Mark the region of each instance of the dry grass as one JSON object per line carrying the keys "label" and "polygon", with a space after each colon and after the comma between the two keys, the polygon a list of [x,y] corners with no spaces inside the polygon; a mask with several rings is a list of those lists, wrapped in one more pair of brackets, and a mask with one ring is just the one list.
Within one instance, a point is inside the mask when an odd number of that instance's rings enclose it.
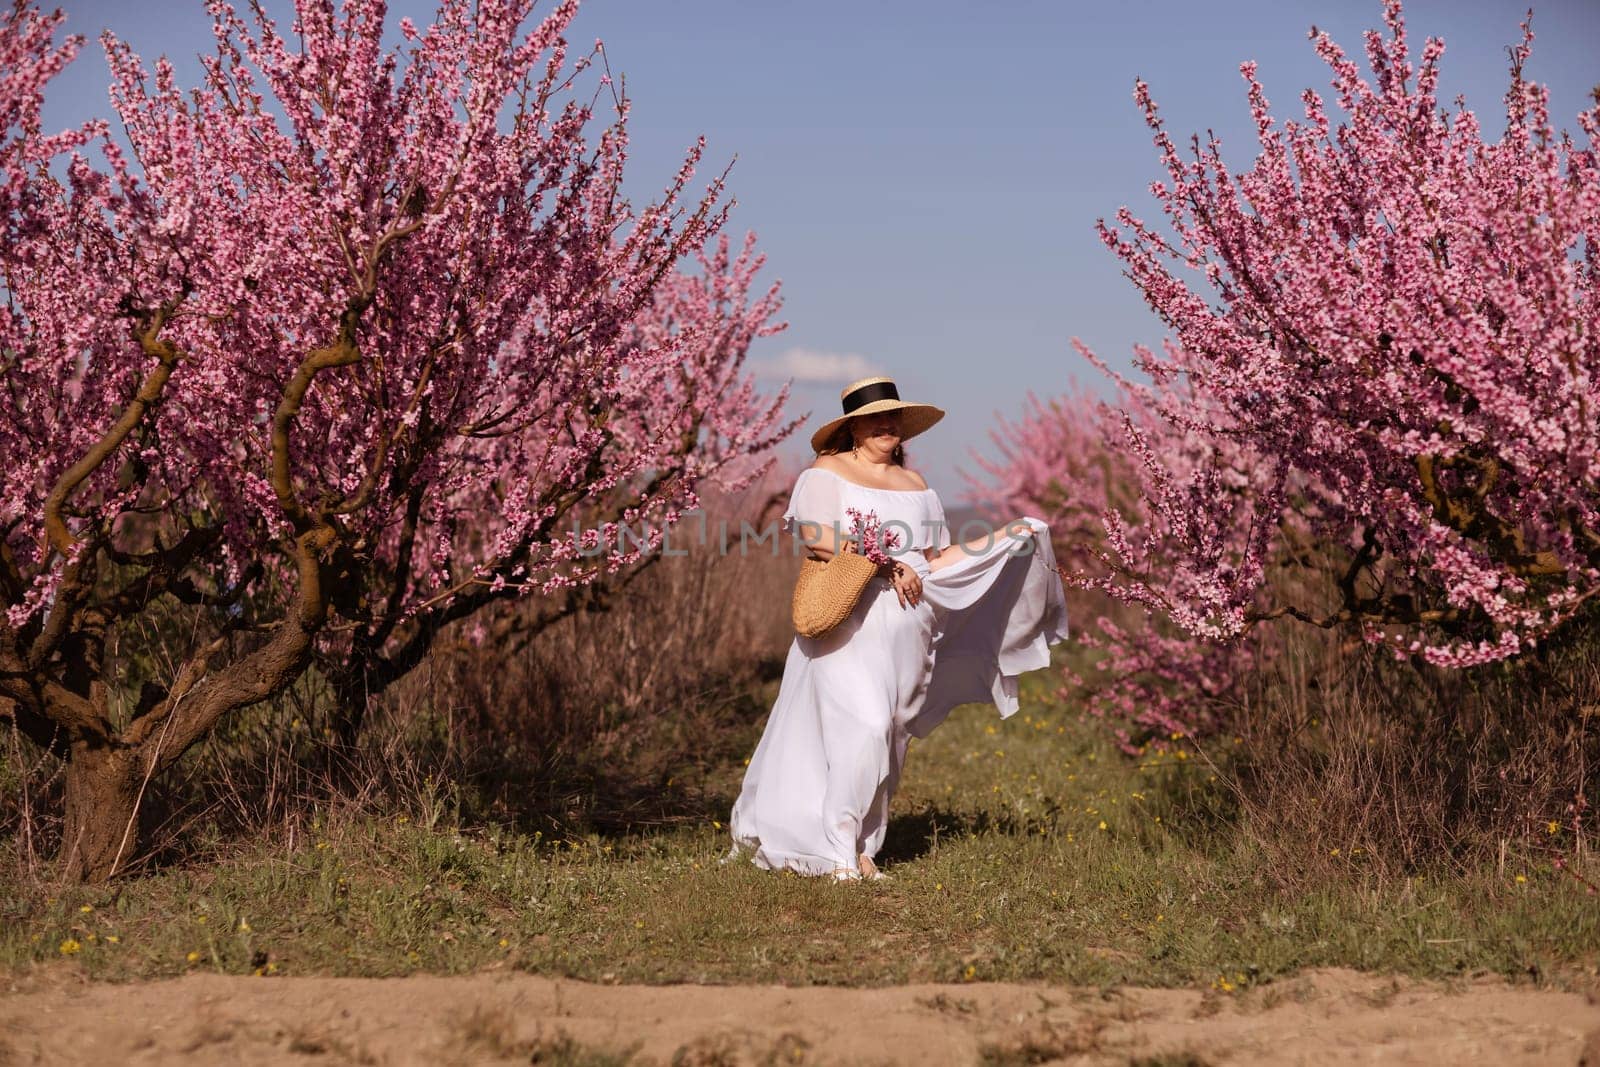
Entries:
{"label": "dry grass", "polygon": [[[1504,874],[1509,852],[1585,868],[1596,825],[1587,800],[1600,786],[1600,642],[1593,633],[1573,632],[1562,646],[1536,658],[1459,673],[1399,662],[1386,654],[1302,627],[1288,629],[1282,651],[1227,712],[1230,732],[1200,746],[1226,766],[1225,778],[1235,789],[1241,824],[1287,885],[1320,878],[1328,865],[1355,854],[1397,876],[1445,861],[1464,869],[1491,866]],[[1307,865],[1298,841],[1325,841],[1324,862]]]}
{"label": "dry grass", "polygon": [[[348,815],[399,810],[416,811],[425,825],[491,823],[547,837],[668,825],[694,816],[708,769],[744,753],[764,708],[761,687],[779,675],[791,633],[783,610],[799,561],[770,542],[742,554],[737,550],[740,519],[760,527],[771,482],[708,505],[711,542],[697,545],[691,535],[674,541],[689,554],[658,557],[611,610],[576,615],[560,621],[514,651],[474,645],[462,626],[413,673],[376,701],[356,746],[339,743],[330,691],[314,668],[278,698],[228,721],[166,778],[153,783],[141,811],[146,854],[134,872],[202,860],[240,839],[304,838],[312,821],[335,807]],[[6,725],[0,728],[0,835],[15,842],[21,869],[43,879],[60,830],[61,766]],[[714,535],[724,521],[731,531],[732,551],[719,552]],[[532,615],[538,605],[524,603],[505,610]]]}
{"label": "dry grass", "polygon": [[[1518,659],[1465,670],[1445,670],[1368,645],[1347,631],[1325,631],[1285,617],[1250,630],[1257,667],[1232,674],[1221,668],[1204,682],[1211,697],[1190,696],[1185,717],[1202,731],[1200,737],[1151,736],[1148,728],[1130,727],[1147,752],[1182,751],[1206,764],[1227,788],[1227,798],[1213,812],[1219,832],[1238,833],[1266,857],[1266,872],[1287,889],[1311,885],[1352,855],[1395,878],[1443,864],[1506,873],[1511,855],[1534,855],[1576,871],[1588,867],[1597,829],[1593,799],[1600,790],[1600,611],[1592,611]],[[1269,572],[1269,602],[1301,604],[1313,615],[1331,614],[1333,580],[1349,563],[1337,554],[1314,550],[1307,564],[1282,564]],[[1078,620],[1102,614],[1130,632],[1155,624],[1135,609],[1081,593]],[[1090,688],[1117,680],[1096,675],[1094,655],[1079,647],[1070,656]],[[1307,840],[1326,843],[1321,858],[1304,855]],[[1159,693],[1162,679],[1137,675]]]}

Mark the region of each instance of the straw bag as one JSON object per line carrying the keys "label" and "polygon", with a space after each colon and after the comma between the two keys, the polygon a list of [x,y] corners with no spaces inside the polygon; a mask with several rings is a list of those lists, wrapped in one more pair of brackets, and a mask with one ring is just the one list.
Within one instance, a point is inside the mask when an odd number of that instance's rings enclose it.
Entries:
{"label": "straw bag", "polygon": [[879,566],[855,550],[846,540],[827,562],[807,556],[803,560],[792,598],[792,617],[797,633],[808,638],[820,637],[848,618],[866,586],[877,572]]}

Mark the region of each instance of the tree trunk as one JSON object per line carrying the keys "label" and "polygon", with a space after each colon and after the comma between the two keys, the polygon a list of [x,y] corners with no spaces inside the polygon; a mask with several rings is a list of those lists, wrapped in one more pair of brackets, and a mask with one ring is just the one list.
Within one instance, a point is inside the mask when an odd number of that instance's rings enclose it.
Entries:
{"label": "tree trunk", "polygon": [[346,748],[353,748],[357,743],[365,718],[371,696],[367,682],[367,661],[357,649],[344,663],[323,665],[323,673],[333,692],[334,706],[330,713],[330,727],[339,743]]}
{"label": "tree trunk", "polygon": [[84,742],[73,743],[65,773],[65,820],[60,856],[63,872],[69,880],[103,882],[127,866],[136,853],[139,842],[138,801],[141,782],[137,762],[130,753]]}

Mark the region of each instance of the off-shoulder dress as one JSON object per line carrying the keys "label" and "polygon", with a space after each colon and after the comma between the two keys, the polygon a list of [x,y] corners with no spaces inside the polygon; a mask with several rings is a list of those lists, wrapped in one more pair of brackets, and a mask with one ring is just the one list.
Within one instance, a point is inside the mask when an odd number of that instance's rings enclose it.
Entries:
{"label": "off-shoulder dress", "polygon": [[729,819],[735,854],[746,854],[759,866],[813,875],[858,869],[858,856],[876,857],[887,829],[889,805],[903,769],[909,737],[924,737],[960,703],[992,702],[1004,718],[1018,710],[1017,676],[1049,665],[1049,647],[1068,636],[1064,594],[1045,522],[1026,516],[1018,533],[997,532],[989,547],[969,552],[957,545],[957,560],[932,572],[922,549],[951,545],[941,501],[934,490],[888,490],[862,485],[815,466],[800,473],[783,520],[788,531],[805,522],[851,530],[846,508],[872,513],[901,539],[895,555],[922,575],[923,600],[903,607],[888,579],[873,578],[848,620],[818,639],[796,636],[789,650],[778,694]]}

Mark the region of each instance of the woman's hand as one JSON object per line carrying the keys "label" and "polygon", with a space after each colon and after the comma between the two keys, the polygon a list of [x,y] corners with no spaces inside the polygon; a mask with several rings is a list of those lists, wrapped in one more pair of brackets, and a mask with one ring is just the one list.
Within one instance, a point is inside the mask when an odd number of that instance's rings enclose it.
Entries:
{"label": "woman's hand", "polygon": [[1006,535],[1022,540],[1034,538],[1036,532],[1033,526],[1024,518],[1017,518],[1006,524],[1004,531]]}
{"label": "woman's hand", "polygon": [[905,563],[897,561],[890,565],[892,569],[890,580],[896,591],[899,600],[903,608],[908,606],[915,607],[922,600],[922,580],[914,569]]}

